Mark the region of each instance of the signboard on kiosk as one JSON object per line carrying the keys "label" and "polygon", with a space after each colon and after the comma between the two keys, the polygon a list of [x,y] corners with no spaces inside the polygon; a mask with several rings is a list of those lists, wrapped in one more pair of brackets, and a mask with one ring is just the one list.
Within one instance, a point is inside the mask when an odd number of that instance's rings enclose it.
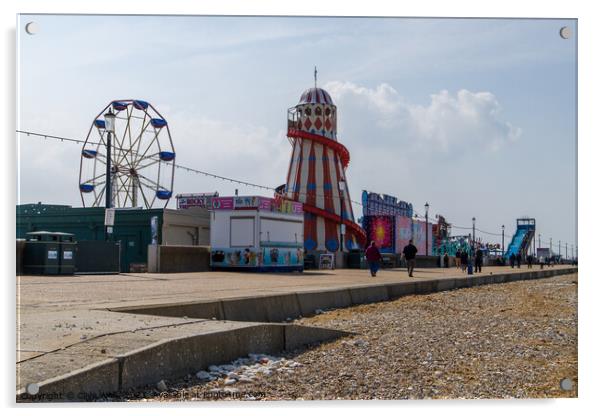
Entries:
{"label": "signboard on kiosk", "polygon": [[180,194],[176,196],[177,206],[178,209],[203,208],[210,209],[213,198],[215,198],[220,195],[216,192],[212,193],[208,193],[186,194]]}

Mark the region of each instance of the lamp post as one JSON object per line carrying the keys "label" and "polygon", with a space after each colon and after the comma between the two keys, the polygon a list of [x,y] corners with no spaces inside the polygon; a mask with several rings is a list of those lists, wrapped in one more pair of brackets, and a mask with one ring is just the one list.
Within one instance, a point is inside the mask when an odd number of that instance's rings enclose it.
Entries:
{"label": "lamp post", "polygon": [[560,261],[561,253],[561,240],[559,240],[558,243],[558,253],[559,259]]}
{"label": "lamp post", "polygon": [[475,243],[474,245],[476,235],[475,230],[476,217],[472,217],[472,236],[471,247],[473,254],[475,249]]}
{"label": "lamp post", "polygon": [[574,260],[574,247],[575,246],[571,245],[571,259]]}
{"label": "lamp post", "polygon": [[104,115],[105,125],[105,131],[107,132],[106,149],[106,177],[105,188],[106,192],[105,197],[105,208],[112,208],[112,195],[111,172],[111,137],[115,130],[115,115],[110,108],[108,112]]}
{"label": "lamp post", "polygon": [[568,243],[565,242],[565,259],[568,259]]}
{"label": "lamp post", "polygon": [[426,236],[425,243],[426,253],[425,253],[428,257],[428,241],[429,235],[428,231],[429,227],[428,219],[428,215],[429,205],[427,201],[425,204],[425,210],[426,230]]}
{"label": "lamp post", "polygon": [[505,225],[502,225],[502,256],[504,256],[505,250]]}
{"label": "lamp post", "polygon": [[345,182],[342,178],[337,185],[339,185],[340,205],[340,252],[343,252],[344,238],[344,215],[343,193],[345,189]]}
{"label": "lamp post", "polygon": [[[112,192],[112,174],[111,157],[112,153],[111,142],[112,136],[115,132],[115,115],[110,107],[109,110],[104,116],[105,124],[105,131],[107,132],[106,147],[106,169],[105,192],[105,207],[107,211],[113,207]],[[110,234],[112,234],[112,223],[107,223],[106,218],[106,211],[105,213],[105,238],[108,242],[110,239]]]}

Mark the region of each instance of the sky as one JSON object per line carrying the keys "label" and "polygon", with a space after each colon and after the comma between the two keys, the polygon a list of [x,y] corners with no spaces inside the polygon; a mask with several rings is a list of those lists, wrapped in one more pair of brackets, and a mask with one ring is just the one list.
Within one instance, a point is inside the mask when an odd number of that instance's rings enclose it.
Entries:
{"label": "sky", "polygon": [[[292,149],[286,137],[286,110],[294,106],[305,89],[313,86],[314,66],[318,67],[318,86],[328,90],[338,108],[338,138],[352,154],[347,177],[352,199],[360,202],[362,189],[389,194],[411,203],[421,215],[426,201],[430,206],[429,215],[442,214],[451,224],[454,235],[469,232],[452,226],[470,227],[474,216],[478,229],[499,234],[504,223],[508,245],[518,217],[535,217],[543,246],[562,241],[562,252],[576,242],[576,145],[576,20],[363,18],[88,16],[20,15],[18,33],[18,129],[84,140],[96,115],[113,99],[138,98],[150,102],[168,120],[178,164],[221,175],[274,187],[284,183]],[[19,135],[19,203],[38,202],[81,206],[78,184],[81,145]],[[254,189],[176,169],[173,194],[217,191],[221,194],[270,195],[269,191]],[[24,25],[32,20],[39,25],[35,36],[24,33]],[[573,35],[563,40],[558,31],[568,25]],[[500,237],[476,233],[486,241],[501,242]],[[356,218],[361,216],[361,206],[353,206]]]}

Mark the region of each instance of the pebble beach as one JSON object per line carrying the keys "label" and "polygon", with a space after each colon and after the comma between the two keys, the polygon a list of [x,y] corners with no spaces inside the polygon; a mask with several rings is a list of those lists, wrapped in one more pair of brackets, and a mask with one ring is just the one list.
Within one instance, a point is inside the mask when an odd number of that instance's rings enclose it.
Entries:
{"label": "pebble beach", "polygon": [[331,342],[275,356],[252,354],[230,363],[211,367],[177,380],[164,380],[156,386],[126,393],[115,399],[130,401],[261,400],[325,400],[470,399],[539,398],[577,397],[577,273],[558,277],[482,286],[424,295],[408,296],[393,301],[376,303],[329,311],[318,311],[316,316],[295,320],[297,324],[324,327],[348,331],[350,335]]}

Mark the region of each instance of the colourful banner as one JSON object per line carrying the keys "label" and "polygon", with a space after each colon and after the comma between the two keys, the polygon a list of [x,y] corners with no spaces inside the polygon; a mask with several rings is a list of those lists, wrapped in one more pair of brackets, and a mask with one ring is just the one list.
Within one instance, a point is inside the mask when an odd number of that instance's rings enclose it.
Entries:
{"label": "colourful banner", "polygon": [[389,216],[365,216],[363,225],[367,233],[367,241],[374,241],[377,247],[383,252],[394,252],[395,232],[394,233],[395,224],[395,217]]}
{"label": "colourful banner", "polygon": [[292,214],[303,214],[303,204],[301,203],[278,197],[274,199],[269,199],[270,204],[269,209],[270,207],[272,211],[276,212]]}
{"label": "colourful banner", "polygon": [[[395,235],[395,248],[397,253],[402,253],[404,248],[408,243],[411,238],[418,251],[418,255],[426,255],[426,222],[411,219],[413,218],[397,216],[396,218]],[[433,228],[433,224],[429,222],[430,230],[428,235],[429,239],[429,255],[433,253],[434,247]]]}
{"label": "colourful banner", "polygon": [[243,209],[258,208],[260,204],[260,197],[254,196],[248,196],[240,197],[236,196],[238,197],[234,197],[234,208],[237,209]]}
{"label": "colourful banner", "polygon": [[211,209],[218,210],[235,210],[255,209],[263,211],[279,212],[281,213],[303,215],[303,204],[298,202],[286,200],[281,198],[273,198],[257,196],[250,196],[248,197],[216,197],[212,198]]}
{"label": "colourful banner", "polygon": [[233,210],[234,208],[234,198],[232,197],[219,197],[217,198],[213,198],[212,201],[212,209],[217,210]]}
{"label": "colourful banner", "polygon": [[304,253],[302,248],[291,248],[272,246],[266,246],[258,249],[254,248],[239,249],[235,248],[212,248],[211,255],[211,267],[238,268],[263,268],[267,267],[280,268],[293,268],[302,270]]}

